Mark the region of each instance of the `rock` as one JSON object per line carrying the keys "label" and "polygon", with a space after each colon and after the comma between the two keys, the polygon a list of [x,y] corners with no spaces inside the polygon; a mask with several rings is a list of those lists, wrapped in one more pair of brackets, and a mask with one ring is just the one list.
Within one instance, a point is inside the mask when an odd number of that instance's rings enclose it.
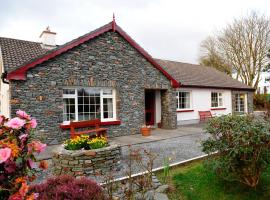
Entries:
{"label": "rock", "polygon": [[163,185],[159,186],[156,190],[156,192],[161,193],[167,193],[169,189],[169,186],[167,185]]}
{"label": "rock", "polygon": [[145,193],[145,200],[154,200],[155,191],[153,190],[149,190],[149,191]]}
{"label": "rock", "polygon": [[154,200],[169,200],[169,199],[166,194],[160,193],[155,193],[154,198]]}
{"label": "rock", "polygon": [[141,193],[136,193],[134,197],[135,200],[143,200],[143,197]]}

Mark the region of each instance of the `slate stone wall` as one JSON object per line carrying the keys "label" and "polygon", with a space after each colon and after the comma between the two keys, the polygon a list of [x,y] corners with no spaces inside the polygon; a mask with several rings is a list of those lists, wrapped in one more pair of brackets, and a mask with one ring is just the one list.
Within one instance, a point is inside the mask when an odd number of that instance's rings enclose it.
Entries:
{"label": "slate stone wall", "polygon": [[232,110],[234,114],[243,114],[241,113],[236,112],[235,107],[235,94],[239,93],[244,94],[246,94],[247,102],[247,109],[248,113],[253,113],[253,97],[254,93],[251,91],[232,90]]}
{"label": "slate stone wall", "polygon": [[176,128],[176,114],[175,110],[176,106],[175,89],[172,88],[169,80],[158,70],[153,66],[125,40],[117,32],[107,32],[100,36],[39,65],[35,68],[28,71],[26,81],[11,81],[10,85],[11,97],[11,112],[13,116],[17,109],[22,109],[37,119],[38,123],[38,130],[35,136],[50,144],[59,143],[68,137],[68,131],[62,131],[59,126],[63,121],[63,110],[62,95],[63,87],[71,86],[84,87],[112,87],[116,89],[116,93],[117,119],[121,121],[121,125],[111,125],[107,127],[109,136],[116,136],[133,134],[138,133],[140,128],[144,123],[144,89],[157,89],[162,90],[162,122],[165,128]]}
{"label": "slate stone wall", "polygon": [[61,175],[66,174],[77,177],[86,176],[97,175],[97,174],[101,175],[108,174],[112,170],[116,168],[119,164],[121,153],[121,149],[119,145],[111,144],[110,146],[98,149],[92,150],[78,150],[74,151],[63,149],[65,147],[61,146],[54,150],[52,160],[53,167],[53,171],[54,175]]}

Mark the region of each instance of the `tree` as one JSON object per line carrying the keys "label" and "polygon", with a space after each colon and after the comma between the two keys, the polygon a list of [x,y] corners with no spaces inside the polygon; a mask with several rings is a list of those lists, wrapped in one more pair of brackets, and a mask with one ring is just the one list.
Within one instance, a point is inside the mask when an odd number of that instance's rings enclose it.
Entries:
{"label": "tree", "polygon": [[225,60],[218,54],[218,50],[216,48],[215,42],[213,38],[211,37],[209,37],[201,43],[201,47],[202,55],[199,60],[200,64],[204,66],[207,66],[212,67],[229,75],[232,75],[232,70],[229,64],[227,64]]}
{"label": "tree", "polygon": [[270,19],[264,15],[260,15],[253,11],[252,13],[243,18],[238,19],[234,19],[233,23],[228,25],[222,30],[204,40],[201,45],[202,54],[200,58],[201,64],[205,63],[212,67],[214,67],[221,71],[225,72],[230,71],[235,74],[237,79],[239,79],[246,84],[257,89],[260,78],[261,72],[267,68],[267,53],[270,46]]}

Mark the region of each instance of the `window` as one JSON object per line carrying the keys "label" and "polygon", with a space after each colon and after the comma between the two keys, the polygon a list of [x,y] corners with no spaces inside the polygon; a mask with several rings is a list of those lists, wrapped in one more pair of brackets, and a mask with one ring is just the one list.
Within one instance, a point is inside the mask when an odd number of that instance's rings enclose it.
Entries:
{"label": "window", "polygon": [[221,92],[212,92],[211,95],[211,106],[212,108],[221,107],[223,106],[223,96]]}
{"label": "window", "polygon": [[239,94],[235,94],[235,110],[236,112],[240,112],[244,113],[245,111],[245,94],[241,93],[237,93]]}
{"label": "window", "polygon": [[64,107],[63,112],[63,121],[78,121],[89,120],[97,118],[101,119],[101,121],[111,121],[116,119],[115,93],[113,89],[87,88],[70,88],[66,89],[63,89],[63,103]]}
{"label": "window", "polygon": [[177,92],[177,109],[190,109],[191,107],[191,97],[190,92],[184,92],[180,91],[182,92]]}

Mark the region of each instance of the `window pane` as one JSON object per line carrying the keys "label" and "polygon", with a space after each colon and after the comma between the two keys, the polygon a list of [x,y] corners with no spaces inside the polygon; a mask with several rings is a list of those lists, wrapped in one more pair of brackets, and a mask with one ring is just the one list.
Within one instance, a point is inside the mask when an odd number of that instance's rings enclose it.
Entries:
{"label": "window pane", "polygon": [[211,107],[218,107],[218,93],[214,92],[212,92],[211,95]]}
{"label": "window pane", "polygon": [[112,90],[110,89],[104,89],[103,91],[103,95],[112,95]]}
{"label": "window pane", "polygon": [[66,121],[70,121],[75,120],[75,99],[69,98],[64,98],[63,101],[63,108],[64,106],[63,113],[63,120]]}
{"label": "window pane", "polygon": [[178,92],[178,98],[177,102],[178,106],[178,109],[185,109],[190,108],[190,92]]}
{"label": "window pane", "polygon": [[75,89],[63,89],[63,94],[75,94]]}
{"label": "window pane", "polygon": [[[108,118],[112,118],[113,117],[112,112],[113,114],[113,99],[111,98],[103,98],[103,117],[104,119]],[[112,114],[109,114],[110,113]]]}
{"label": "window pane", "polygon": [[236,100],[235,104],[235,108],[236,112],[245,112],[245,94],[235,94],[235,102]]}
{"label": "window pane", "polygon": [[88,120],[98,118],[100,118],[100,113],[99,115],[100,109],[100,90],[92,88],[82,88],[78,90],[78,115],[79,119],[77,120]]}

